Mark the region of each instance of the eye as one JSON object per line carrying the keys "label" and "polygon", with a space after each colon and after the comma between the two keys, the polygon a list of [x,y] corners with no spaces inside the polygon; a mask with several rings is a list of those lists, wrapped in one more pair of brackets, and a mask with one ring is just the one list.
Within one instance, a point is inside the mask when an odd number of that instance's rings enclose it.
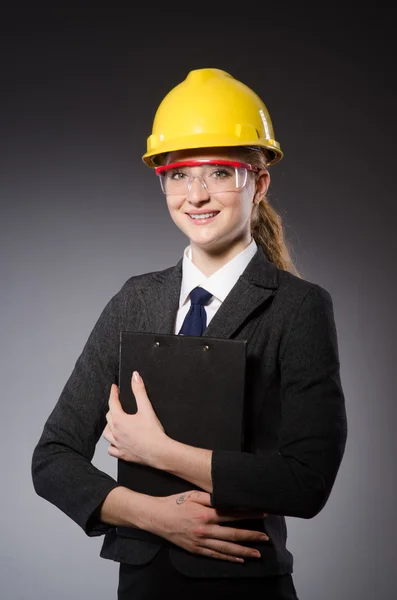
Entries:
{"label": "eye", "polygon": [[223,168],[218,168],[214,170],[211,174],[211,176],[215,179],[224,179],[229,178],[233,176],[233,173],[231,169],[224,168],[222,167]]}
{"label": "eye", "polygon": [[169,171],[166,171],[165,174],[166,178],[175,181],[179,181],[185,178],[187,174],[182,171],[172,170]]}

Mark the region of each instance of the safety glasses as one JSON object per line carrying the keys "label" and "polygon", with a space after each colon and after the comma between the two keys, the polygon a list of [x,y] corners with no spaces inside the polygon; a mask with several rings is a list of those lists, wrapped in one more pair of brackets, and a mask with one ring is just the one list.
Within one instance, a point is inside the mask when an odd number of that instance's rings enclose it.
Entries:
{"label": "safety glasses", "polygon": [[248,171],[258,172],[260,170],[247,163],[238,161],[206,159],[200,160],[190,160],[182,161],[158,167],[154,170],[159,177],[162,191],[167,195],[185,195],[189,193],[194,179],[197,178],[200,182],[203,188],[210,194],[240,191],[246,184],[248,175]]}

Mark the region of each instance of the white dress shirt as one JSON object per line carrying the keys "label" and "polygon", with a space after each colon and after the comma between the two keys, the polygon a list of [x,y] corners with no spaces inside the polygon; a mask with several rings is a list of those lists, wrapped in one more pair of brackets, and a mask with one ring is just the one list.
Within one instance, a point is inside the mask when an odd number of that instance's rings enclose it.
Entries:
{"label": "white dress shirt", "polygon": [[209,277],[205,276],[193,263],[191,259],[191,249],[190,245],[185,248],[183,256],[182,269],[182,279],[179,303],[174,329],[174,333],[178,334],[191,304],[189,294],[195,287],[200,286],[204,288],[213,295],[208,304],[204,306],[207,317],[207,326],[226,297],[257,251],[257,244],[253,238],[246,248],[217,270]]}

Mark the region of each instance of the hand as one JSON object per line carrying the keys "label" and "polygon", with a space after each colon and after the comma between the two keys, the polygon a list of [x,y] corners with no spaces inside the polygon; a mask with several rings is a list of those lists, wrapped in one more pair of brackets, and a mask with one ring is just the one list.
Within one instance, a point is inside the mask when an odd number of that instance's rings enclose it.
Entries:
{"label": "hand", "polygon": [[143,380],[137,381],[132,376],[131,385],[137,405],[137,412],[131,415],[125,412],[121,405],[117,386],[112,383],[109,400],[109,410],[106,415],[107,424],[102,435],[110,444],[108,452],[111,456],[132,462],[154,466],[155,457],[161,453],[161,449],[168,439],[147,395]]}
{"label": "hand", "polygon": [[222,513],[212,507],[210,503],[210,495],[206,492],[192,490],[182,494],[177,494],[165,497],[155,497],[158,509],[153,511],[150,524],[148,530],[167,539],[173,543],[193,553],[233,562],[244,562],[244,558],[260,558],[260,554],[256,549],[240,545],[249,542],[263,542],[269,539],[267,535],[262,532],[235,528],[223,525],[221,523],[250,518],[259,519],[265,517],[268,513],[241,510],[227,513]]}

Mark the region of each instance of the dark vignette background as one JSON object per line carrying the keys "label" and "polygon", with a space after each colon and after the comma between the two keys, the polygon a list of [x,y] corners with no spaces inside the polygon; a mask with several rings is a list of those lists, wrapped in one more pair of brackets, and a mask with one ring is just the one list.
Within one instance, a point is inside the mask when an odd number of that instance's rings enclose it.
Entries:
{"label": "dark vignette background", "polygon": [[[155,176],[141,161],[156,108],[165,94],[194,68],[213,67],[224,69],[254,89],[266,103],[286,158],[273,168],[270,200],[281,214],[297,266],[304,277],[325,287],[332,294],[339,339],[342,377],[348,410],[349,435],[345,457],[328,504],[314,520],[287,519],[289,547],[295,558],[294,580],[300,600],[390,600],[395,597],[395,425],[397,415],[394,378],[396,323],[395,222],[396,50],[394,21],[382,3],[349,5],[294,3],[207,6],[196,3],[159,9],[150,4],[127,11],[113,2],[104,7],[58,2],[56,9],[37,4],[3,9],[0,18],[1,102],[1,351],[2,382],[0,596],[4,600],[114,599],[118,564],[98,558],[102,538],[89,539],[60,511],[35,495],[29,474],[32,450],[88,335],[106,302],[131,275],[167,267],[178,261],[188,241],[172,224]],[[95,464],[115,476],[115,460],[107,455],[107,443],[101,439],[94,460]]]}

